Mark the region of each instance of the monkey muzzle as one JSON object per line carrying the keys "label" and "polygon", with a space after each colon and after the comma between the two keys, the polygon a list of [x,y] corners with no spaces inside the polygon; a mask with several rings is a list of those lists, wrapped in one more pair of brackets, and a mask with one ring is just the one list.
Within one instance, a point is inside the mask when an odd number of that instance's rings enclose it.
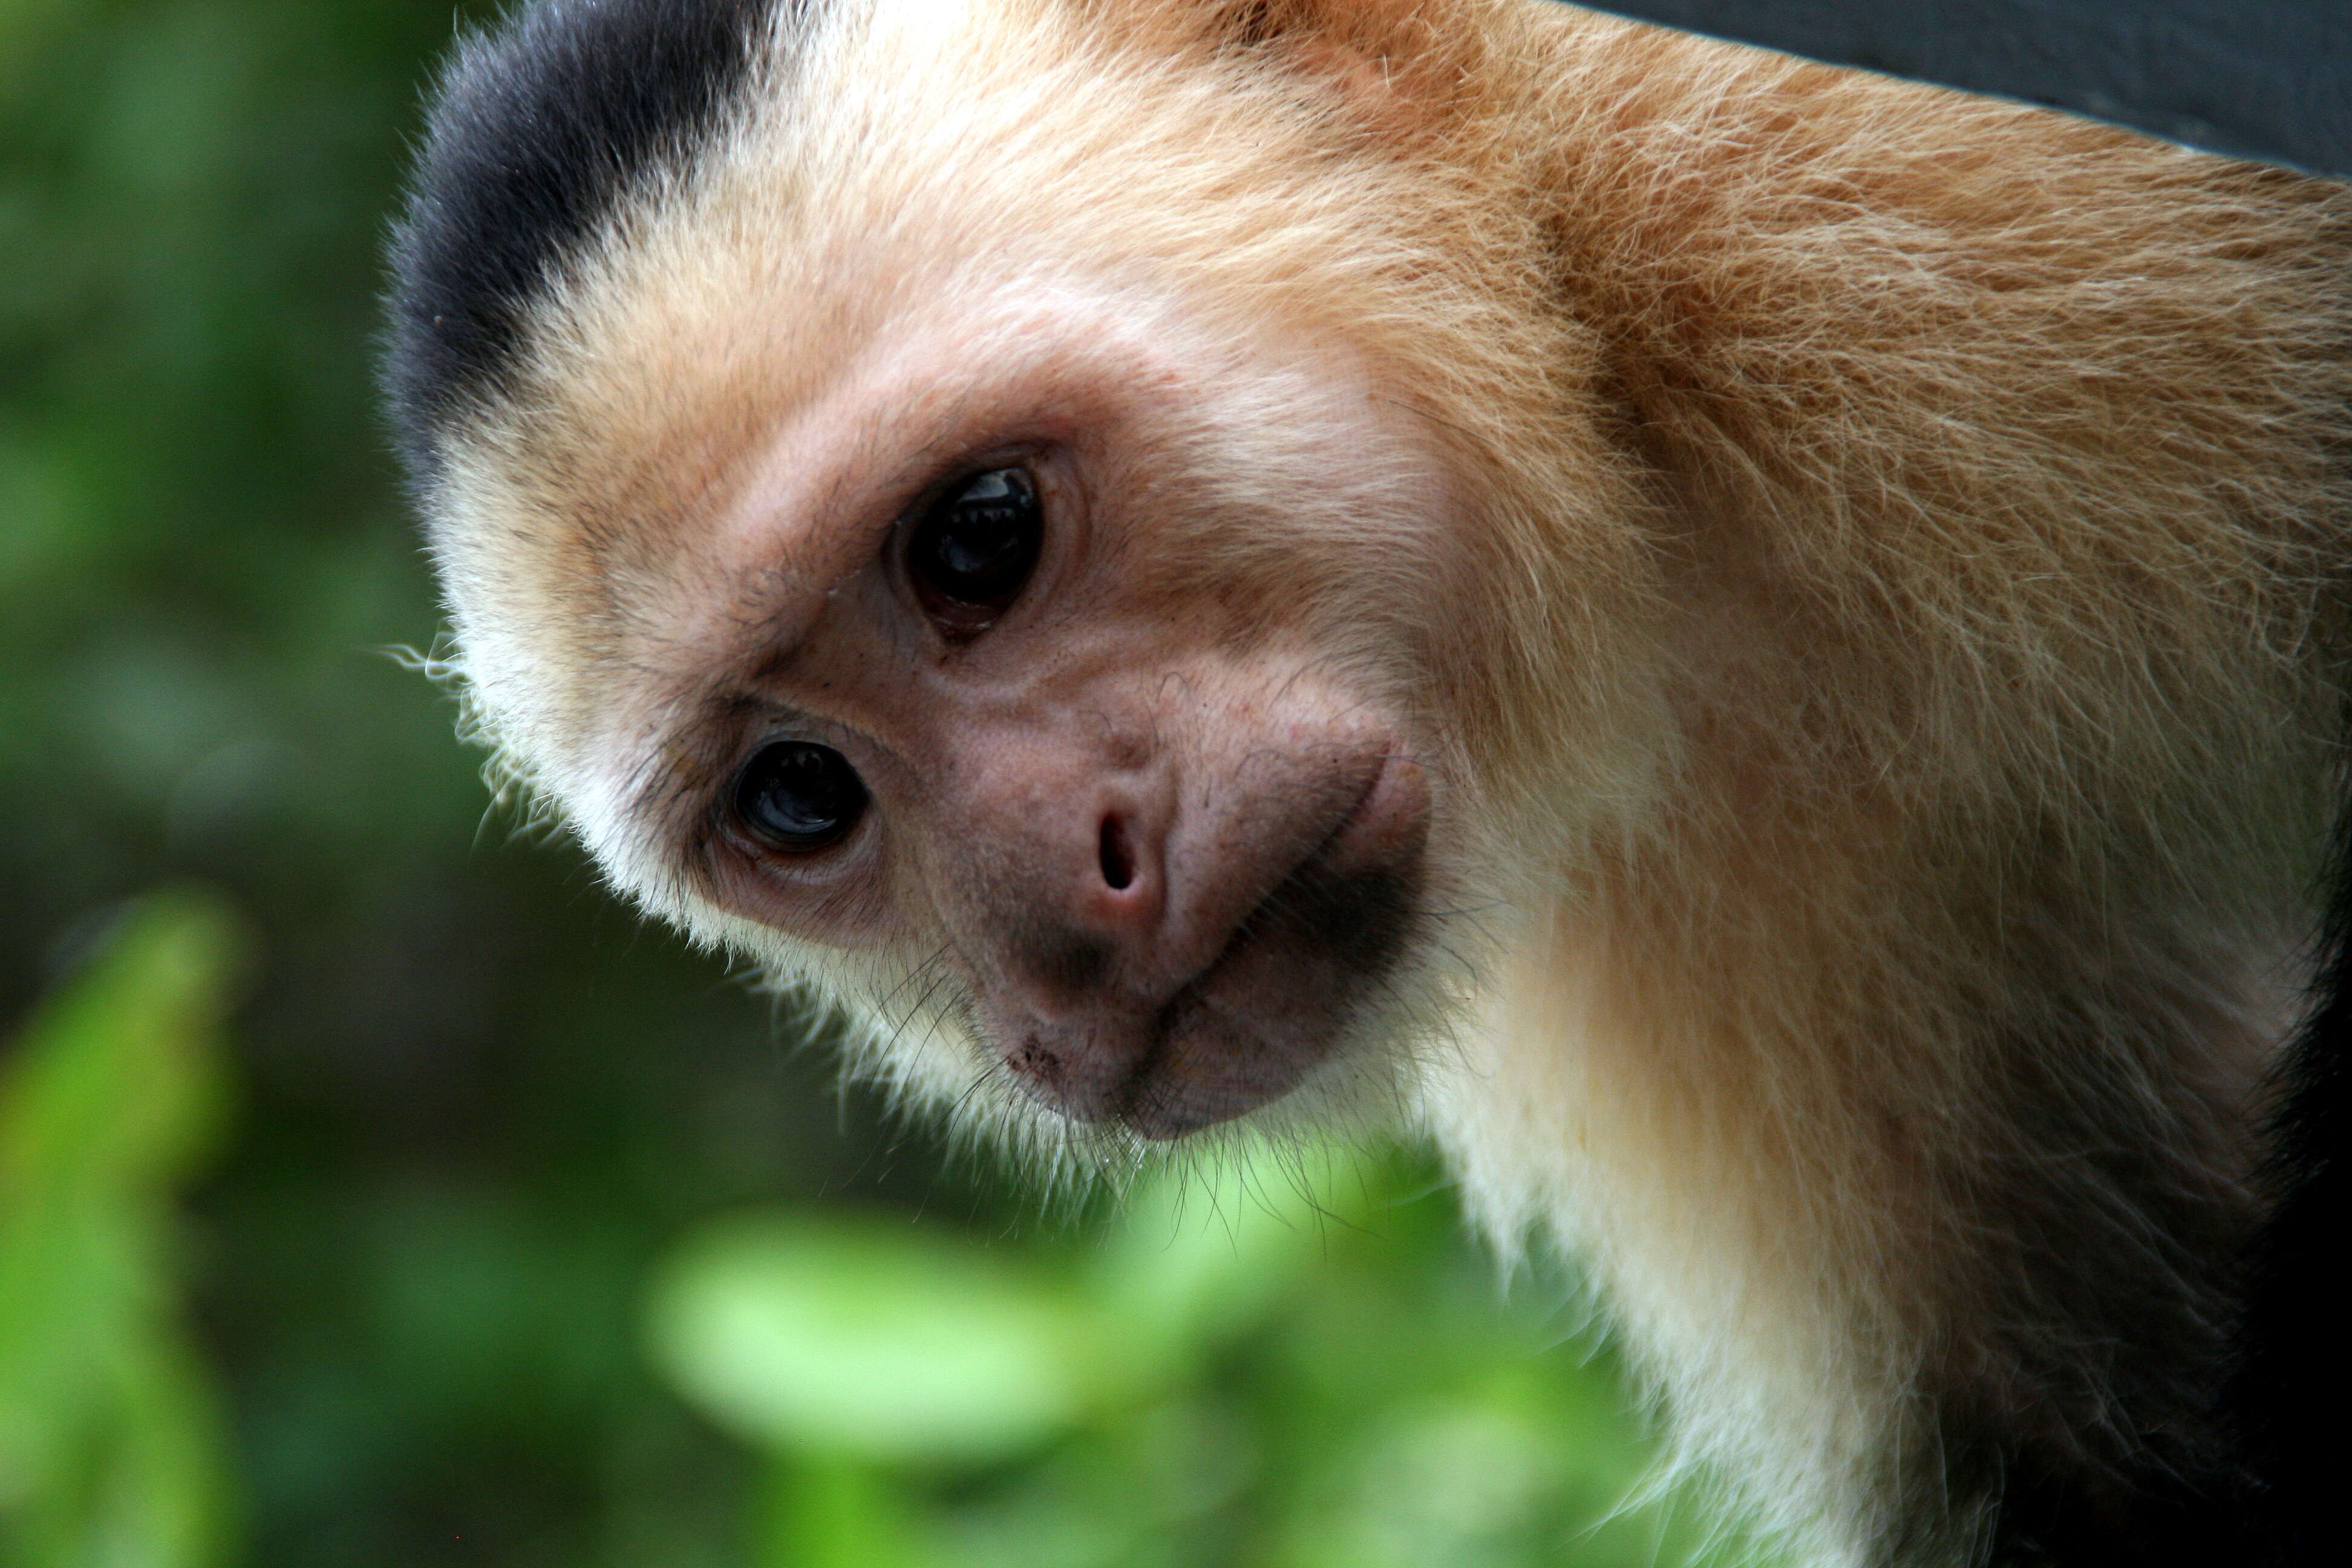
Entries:
{"label": "monkey muzzle", "polygon": [[[1420,767],[1400,752],[1373,758],[1369,779],[1347,778],[1344,791],[1276,837],[1291,851],[1267,878],[1265,859],[1177,869],[1162,920],[1123,930],[1111,921],[1011,920],[997,983],[974,985],[980,1030],[1017,1082],[1038,1101],[1077,1122],[1120,1125],[1145,1139],[1168,1140],[1246,1114],[1287,1094],[1340,1049],[1411,946],[1420,918],[1430,796]],[[1232,915],[1205,924],[1197,917],[1238,886],[1271,881]],[[1102,870],[1140,880],[1153,874],[1148,848],[1125,850],[1129,865],[1106,857]],[[1169,977],[1175,948],[1209,949]]]}

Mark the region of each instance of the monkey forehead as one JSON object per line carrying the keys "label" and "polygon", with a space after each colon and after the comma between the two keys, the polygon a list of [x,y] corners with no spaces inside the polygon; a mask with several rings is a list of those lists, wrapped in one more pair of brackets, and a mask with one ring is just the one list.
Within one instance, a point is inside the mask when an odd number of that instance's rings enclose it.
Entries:
{"label": "monkey forehead", "polygon": [[[877,5],[849,0],[813,11],[804,29],[772,42],[737,113],[702,138],[695,155],[634,189],[607,222],[567,257],[534,325],[530,391],[593,384],[599,368],[692,357],[714,382],[735,371],[770,391],[781,372],[825,374],[831,340],[957,293],[993,294],[1008,281],[1248,300],[1262,316],[1297,321],[1356,297],[1371,321],[1398,277],[1444,269],[1448,244],[1429,244],[1423,219],[1448,204],[1408,162],[1378,155],[1298,77],[1138,33],[1135,19],[1059,0],[922,0]],[[1197,9],[1137,1],[1138,16]]]}
{"label": "monkey forehead", "polygon": [[[638,644],[639,668],[665,667],[682,706],[695,690],[747,681],[781,661],[821,617],[835,587],[877,559],[909,509],[957,469],[981,458],[1041,448],[1168,447],[1202,425],[1217,423],[1232,395],[1215,340],[1157,320],[1149,304],[1024,288],[989,300],[955,301],[908,313],[840,348],[832,374],[812,385],[775,389],[740,417],[717,416],[708,427],[738,444],[710,458],[717,483],[677,474],[639,517],[635,536],[591,544],[632,568],[603,574],[623,636]],[[1328,396],[1348,379],[1329,356],[1300,353],[1290,375],[1300,396]],[[1269,446],[1304,435],[1279,425],[1265,431]],[[710,395],[722,405],[737,389],[714,388]]]}

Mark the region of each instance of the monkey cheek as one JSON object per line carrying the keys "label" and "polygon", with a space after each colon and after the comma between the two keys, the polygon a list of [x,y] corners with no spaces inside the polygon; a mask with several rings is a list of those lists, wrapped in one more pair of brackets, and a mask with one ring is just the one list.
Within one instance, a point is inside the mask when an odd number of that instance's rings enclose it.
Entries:
{"label": "monkey cheek", "polygon": [[1393,744],[1383,757],[1357,805],[1319,852],[1314,870],[1328,879],[1364,872],[1392,878],[1415,875],[1429,834],[1432,802],[1428,777],[1420,763],[1408,752]]}

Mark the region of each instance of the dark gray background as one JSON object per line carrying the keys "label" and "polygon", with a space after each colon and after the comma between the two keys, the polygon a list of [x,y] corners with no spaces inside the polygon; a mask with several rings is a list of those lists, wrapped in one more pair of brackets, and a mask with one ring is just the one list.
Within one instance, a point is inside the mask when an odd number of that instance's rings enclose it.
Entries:
{"label": "dark gray background", "polygon": [[2137,127],[2196,146],[2352,176],[2352,0],[1613,0],[1605,9],[1817,58],[2069,109]]}

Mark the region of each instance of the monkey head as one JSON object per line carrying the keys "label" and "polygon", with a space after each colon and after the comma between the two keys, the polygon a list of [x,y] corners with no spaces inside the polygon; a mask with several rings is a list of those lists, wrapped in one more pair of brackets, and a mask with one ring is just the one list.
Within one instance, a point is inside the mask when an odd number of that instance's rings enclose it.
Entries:
{"label": "monkey head", "polygon": [[[400,251],[394,369],[476,721],[506,766],[582,837],[616,883],[653,910],[780,974],[812,977],[865,1016],[877,1070],[935,1098],[1046,1108],[1069,1123],[1164,1140],[1265,1107],[1305,1083],[1387,1085],[1452,1002],[1487,908],[1557,842],[1560,812],[1513,815],[1512,798],[1559,795],[1562,751],[1583,798],[1622,796],[1627,658],[1574,659],[1606,594],[1638,604],[1642,571],[1618,473],[1580,408],[1574,346],[1528,309],[1518,253],[1412,149],[1353,57],[1237,48],[1203,30],[1213,5],[1139,6],[1162,30],[1087,28],[1076,7],[865,7],[707,6],[699,90],[656,136],[628,120],[570,131],[596,153],[585,174],[549,138],[588,111],[528,12],[517,30],[464,53],[446,88]],[[589,8],[615,28],[660,7]]]}

